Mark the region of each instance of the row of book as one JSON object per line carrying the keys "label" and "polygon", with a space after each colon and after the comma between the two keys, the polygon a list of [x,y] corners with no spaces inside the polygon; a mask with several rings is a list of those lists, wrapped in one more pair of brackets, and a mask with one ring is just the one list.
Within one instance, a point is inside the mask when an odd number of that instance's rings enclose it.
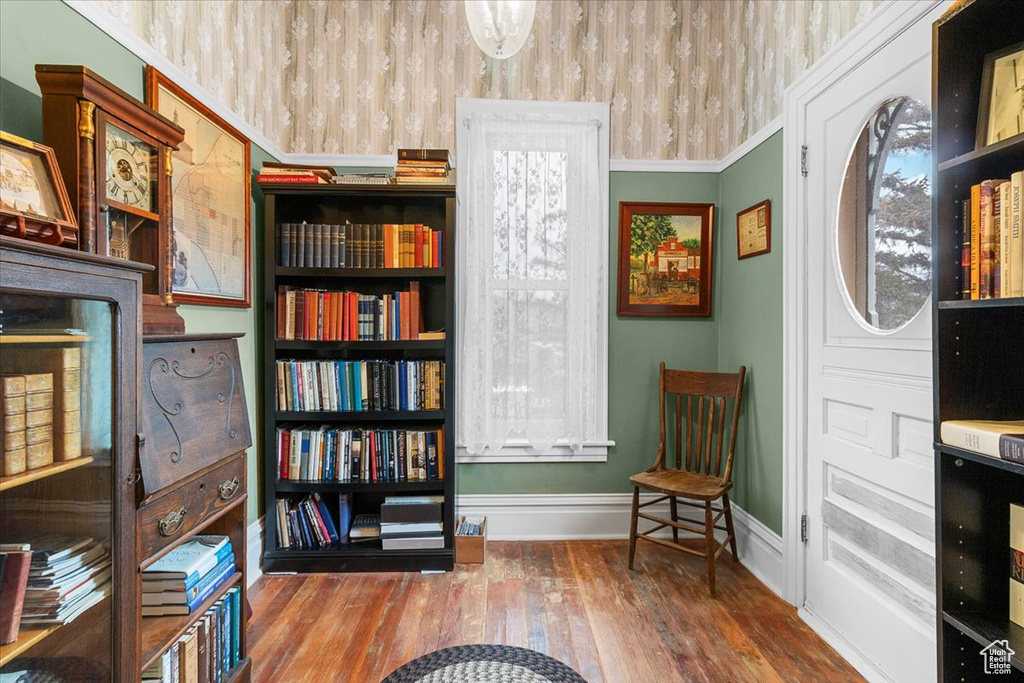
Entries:
{"label": "row of book", "polygon": [[353,517],[351,497],[344,493],[338,494],[338,515],[335,519],[325,499],[318,493],[296,495],[276,500],[278,547],[288,549],[309,549],[322,548],[335,543],[357,543],[380,539],[383,549],[443,548],[443,495],[417,496],[387,496],[380,507],[379,513],[362,513]]}
{"label": "row of book", "polygon": [[353,411],[414,411],[443,409],[445,393],[445,362],[440,360],[387,360],[333,361],[277,360],[276,365],[277,392],[277,409],[283,411]]}
{"label": "row of book", "polygon": [[230,539],[223,535],[199,535],[176,547],[142,572],[142,617],[151,617],[189,614],[219,589],[235,573],[235,559]]}
{"label": "row of book", "polygon": [[17,640],[22,627],[36,627],[68,624],[111,593],[111,557],[108,541],[84,537],[51,534],[35,537],[24,543],[8,543],[0,544],[0,615],[0,642],[7,644]]}
{"label": "row of book", "polygon": [[165,652],[148,668],[142,673],[142,683],[220,683],[229,679],[231,671],[241,662],[242,595],[240,586],[233,586],[208,610]]}
{"label": "row of book", "polygon": [[440,268],[444,266],[444,233],[422,224],[326,224],[301,222],[277,224],[278,265],[282,267],[315,268]]}
{"label": "row of book", "polygon": [[407,482],[440,480],[444,479],[444,429],[428,430],[385,429],[345,429],[328,426],[282,425],[276,429],[276,442],[278,465],[278,480],[283,481],[345,482]]}
{"label": "row of book", "polygon": [[947,420],[940,423],[940,439],[943,444],[979,453],[991,457],[1018,463],[1024,465],[1024,418],[1019,420],[999,421],[969,420]]}
{"label": "row of book", "polygon": [[301,494],[287,498],[278,498],[276,503],[279,547],[284,548],[306,549],[324,547],[333,543],[347,543],[349,539],[349,530],[351,518],[351,501],[347,494],[339,494],[339,512],[337,525],[324,500],[318,493],[305,495]]}
{"label": "row of book", "polygon": [[409,282],[409,290],[382,295],[362,294],[350,290],[296,289],[286,286],[279,286],[277,297],[276,338],[280,340],[345,341],[393,341],[432,338],[431,334],[423,335],[424,331],[420,301],[420,283],[414,280]]}
{"label": "row of book", "polygon": [[398,149],[395,173],[395,184],[435,184],[440,185],[451,184],[451,168],[449,151],[445,149]]}
{"label": "row of book", "polygon": [[37,348],[4,354],[4,375],[0,375],[0,418],[2,422],[2,457],[0,461],[3,476],[9,476],[48,465],[55,461],[67,461],[82,455],[81,432],[81,349],[78,345],[60,348]]}
{"label": "row of book", "polygon": [[1022,212],[1024,197],[1024,171],[1017,171],[1008,179],[989,179],[972,186],[970,198],[961,201],[961,295],[963,299],[1011,298],[1024,296],[1024,218]]}

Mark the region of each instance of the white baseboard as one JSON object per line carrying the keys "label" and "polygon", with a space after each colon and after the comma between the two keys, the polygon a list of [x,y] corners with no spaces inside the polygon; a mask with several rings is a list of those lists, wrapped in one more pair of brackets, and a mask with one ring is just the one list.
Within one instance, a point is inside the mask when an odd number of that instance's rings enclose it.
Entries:
{"label": "white baseboard", "polygon": [[247,533],[246,582],[246,586],[249,587],[262,575],[261,565],[261,561],[264,545],[264,517],[260,517],[248,526]]}
{"label": "white baseboard", "polygon": [[866,679],[872,683],[887,683],[892,680],[884,675],[881,670],[864,658],[860,651],[824,621],[820,619],[813,613],[804,608],[800,608],[797,615],[829,645],[835,650]]}
{"label": "white baseboard", "polygon": [[[583,539],[628,539],[632,493],[606,493],[602,494],[552,494],[504,495],[470,494],[457,496],[458,513],[462,515],[487,516],[488,537],[492,540],[560,540]],[[732,502],[734,523],[741,562],[772,591],[779,595],[785,583],[785,569],[782,552],[782,538]],[[668,502],[652,507],[651,512],[668,515]],[[685,511],[700,515],[696,509],[680,509],[680,517],[686,517]],[[640,499],[649,500],[658,496],[647,494]],[[699,525],[704,521],[693,518]]]}

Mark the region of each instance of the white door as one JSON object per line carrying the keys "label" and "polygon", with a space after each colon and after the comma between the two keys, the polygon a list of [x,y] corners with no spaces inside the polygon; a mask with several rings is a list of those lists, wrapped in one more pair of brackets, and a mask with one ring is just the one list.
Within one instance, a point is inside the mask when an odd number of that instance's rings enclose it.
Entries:
{"label": "white door", "polygon": [[[861,241],[837,237],[841,192],[853,148],[873,114],[885,101],[907,95],[930,107],[931,23],[940,13],[929,3],[894,3],[861,32],[859,41],[828,61],[815,83],[804,83],[802,97],[790,101],[800,122],[793,143],[805,146],[805,175],[796,176],[800,185],[796,233],[805,247],[788,266],[802,269],[805,417],[802,421],[802,511],[806,516],[802,596],[796,595],[803,616],[870,678],[924,682],[935,678],[935,600],[930,298],[919,313],[899,328],[881,331],[864,319],[886,326],[874,318],[875,300],[887,297],[881,274],[876,289],[875,272],[870,266],[872,253],[908,247],[875,239],[870,228]],[[842,208],[849,216],[857,202],[870,201],[872,184],[861,179],[862,191],[851,193]],[[861,143],[861,158],[871,159],[879,138],[871,129]],[[859,282],[860,294],[848,295],[846,281]]]}

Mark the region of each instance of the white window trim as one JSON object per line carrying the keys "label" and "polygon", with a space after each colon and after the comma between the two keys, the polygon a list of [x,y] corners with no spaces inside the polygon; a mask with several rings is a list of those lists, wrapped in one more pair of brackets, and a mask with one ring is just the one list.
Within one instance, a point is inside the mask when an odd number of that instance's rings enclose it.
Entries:
{"label": "white window trim", "polygon": [[[590,117],[599,122],[599,176],[602,198],[600,213],[601,237],[598,241],[600,253],[599,257],[606,269],[598,294],[602,302],[608,302],[611,271],[609,264],[609,182],[610,146],[609,141],[610,103],[527,102],[489,99],[456,98],[456,154],[455,165],[465,167],[462,162],[468,153],[466,148],[468,136],[458,134],[466,128],[467,118],[475,114],[501,114],[527,117],[531,115],[560,116],[577,119]],[[572,452],[567,445],[556,444],[547,452],[538,451],[521,441],[510,440],[498,451],[475,455],[468,454],[463,444],[456,443],[456,463],[596,462],[607,462],[608,449],[616,444],[608,438],[608,304],[602,307],[597,361],[599,434],[604,439],[585,442],[580,450]],[[462,230],[468,225],[465,177],[456,173],[457,211],[457,223]],[[456,293],[456,315],[460,309]]]}

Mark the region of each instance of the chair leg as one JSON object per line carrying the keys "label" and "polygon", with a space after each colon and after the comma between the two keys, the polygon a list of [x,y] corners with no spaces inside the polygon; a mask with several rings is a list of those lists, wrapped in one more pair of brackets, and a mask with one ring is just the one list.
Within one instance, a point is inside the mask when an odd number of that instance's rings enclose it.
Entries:
{"label": "chair leg", "polygon": [[[670,498],[671,518],[673,522],[678,522],[678,511],[677,498],[674,496]],[[678,528],[673,527],[672,532],[673,538],[673,542],[678,543],[679,541],[678,532]]]}
{"label": "chair leg", "polygon": [[639,502],[639,487],[634,485],[631,510],[631,525],[629,541],[629,549],[628,568],[632,571],[634,562],[635,549],[637,537],[638,512]]}
{"label": "chair leg", "polygon": [[738,563],[738,556],[736,539],[731,511],[731,506],[727,494],[723,494],[723,507],[724,507],[727,532],[730,537],[730,547],[734,561]]}
{"label": "chair leg", "polygon": [[711,502],[707,501],[705,504],[705,524],[706,544],[707,564],[709,585],[711,597],[715,599],[715,546],[714,531],[713,512]]}

